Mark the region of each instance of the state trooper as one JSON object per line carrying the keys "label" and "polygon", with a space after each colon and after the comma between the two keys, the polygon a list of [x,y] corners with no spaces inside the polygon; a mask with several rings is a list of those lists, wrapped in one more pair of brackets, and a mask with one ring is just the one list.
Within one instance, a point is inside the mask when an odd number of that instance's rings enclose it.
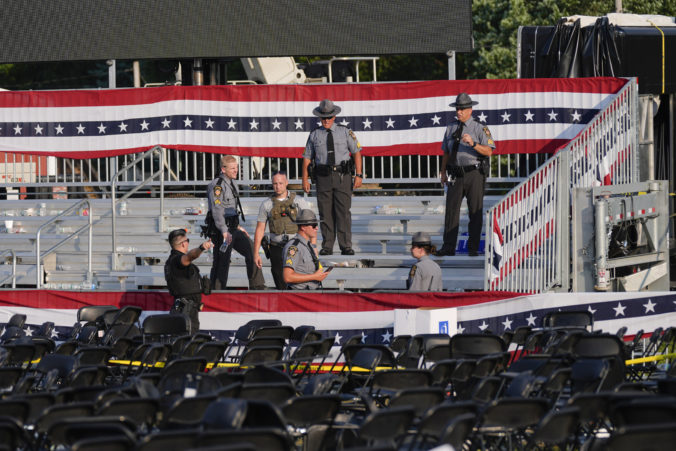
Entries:
{"label": "state trooper", "polygon": [[298,233],[286,245],[283,250],[284,262],[283,276],[288,288],[300,290],[317,289],[321,288],[322,282],[327,276],[328,272],[323,269],[315,252],[310,243],[313,238],[316,239],[318,224],[317,216],[310,210],[306,209],[300,211],[295,222],[298,227]]}
{"label": "state trooper", "polygon": [[[293,192],[288,191],[288,179],[286,173],[280,171],[272,175],[272,184],[274,193],[260,205],[254,237],[254,261],[258,268],[262,268],[262,261],[259,251],[262,245],[270,261],[272,273],[276,289],[281,290],[286,289],[286,284],[283,277],[283,250],[286,244],[298,231],[298,227],[295,222],[299,211],[310,208],[309,204],[302,196],[298,196]],[[264,238],[266,223],[269,228],[269,239]],[[316,235],[310,241],[314,249],[316,245]]]}
{"label": "state trooper", "polygon": [[[308,168],[314,164],[313,175],[316,179],[317,191],[317,202],[321,220],[322,244],[320,255],[332,255],[336,236],[342,255],[354,255],[351,238],[351,199],[353,190],[361,187],[363,178],[361,153],[361,148],[352,130],[344,126],[335,124],[335,117],[342,109],[326,98],[313,110],[313,114],[321,119],[321,125],[310,133],[303,156],[302,175],[302,185],[305,192],[310,193],[309,173]],[[355,173],[353,183],[351,174],[354,167]]]}
{"label": "state trooper", "polygon": [[[214,258],[210,277],[213,290],[226,289],[232,250],[234,249],[245,258],[250,289],[259,290],[265,289],[265,283],[261,269],[256,266],[253,257],[253,243],[248,233],[239,223],[239,217],[244,218],[237,188],[234,182],[238,173],[238,161],[232,156],[221,156],[221,174],[208,184],[207,192],[209,211],[207,218],[208,234],[214,244]],[[223,243],[227,245],[227,249],[221,249]]]}
{"label": "state trooper", "polygon": [[422,232],[418,232],[412,237],[411,250],[411,255],[419,261],[411,267],[407,283],[407,289],[414,291],[443,291],[443,283],[441,267],[428,256],[435,252],[435,246],[431,245],[431,240],[429,234]]}
{"label": "state trooper", "polygon": [[451,256],[455,254],[459,224],[460,209],[463,197],[466,197],[469,216],[468,233],[468,252],[470,256],[478,256],[483,220],[483,201],[485,182],[489,167],[489,159],[495,148],[495,143],[487,126],[482,125],[472,117],[472,107],[478,103],[465,93],[460,93],[450,106],[456,109],[457,120],[447,127],[442,143],[443,154],[440,177],[442,185],[447,185],[447,191],[444,227],[443,246],[436,252],[436,256]]}
{"label": "state trooper", "polygon": [[169,233],[168,239],[172,250],[164,266],[165,279],[170,293],[174,298],[174,303],[169,313],[174,314],[185,314],[189,320],[189,333],[196,333],[199,329],[199,322],[198,315],[202,305],[201,301],[202,295],[210,292],[207,279],[200,276],[199,268],[192,262],[204,252],[213,247],[211,240],[204,241],[199,247],[189,250],[189,239],[184,229],[178,229]]}

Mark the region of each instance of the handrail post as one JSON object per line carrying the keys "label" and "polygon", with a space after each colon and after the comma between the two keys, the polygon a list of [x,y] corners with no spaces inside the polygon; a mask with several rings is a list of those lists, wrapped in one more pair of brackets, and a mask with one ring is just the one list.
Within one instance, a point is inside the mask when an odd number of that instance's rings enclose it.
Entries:
{"label": "handrail post", "polygon": [[118,201],[116,197],[116,186],[117,180],[120,174],[132,167],[147,156],[152,154],[157,150],[161,150],[160,155],[160,166],[157,172],[153,173],[141,183],[137,185],[119,199],[121,201],[126,199],[159,175],[161,182],[160,205],[161,211],[159,228],[164,226],[163,216],[164,184],[164,166],[165,160],[164,155],[165,149],[160,146],[155,146],[138,156],[132,161],[116,172],[111,178],[111,213],[112,219],[111,223],[112,233],[112,262],[113,270],[117,270],[119,266],[119,261],[118,257],[116,231],[117,231],[117,216],[116,205]]}
{"label": "handrail post", "polygon": [[161,170],[160,175],[160,214],[158,223],[159,233],[165,232],[165,227],[164,204],[164,167],[166,163],[166,149],[161,148],[160,157],[160,166]]}
{"label": "handrail post", "polygon": [[[42,259],[40,243],[41,232],[46,226],[54,222],[59,218],[78,208],[80,205],[87,204],[88,210],[88,223],[86,227],[89,229],[88,240],[88,280],[91,280],[92,266],[92,250],[93,228],[93,223],[91,203],[89,199],[83,199],[72,205],[56,216],[41,225],[36,232],[36,288],[40,290],[42,283],[42,273],[40,264]],[[55,245],[46,252],[45,256],[49,255],[67,241],[74,237],[79,235],[83,231],[84,227],[82,227]]]}

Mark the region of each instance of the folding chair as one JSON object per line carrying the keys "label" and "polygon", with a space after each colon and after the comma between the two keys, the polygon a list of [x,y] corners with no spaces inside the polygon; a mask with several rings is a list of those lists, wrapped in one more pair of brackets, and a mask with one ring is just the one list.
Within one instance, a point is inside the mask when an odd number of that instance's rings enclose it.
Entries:
{"label": "folding chair", "polygon": [[371,446],[384,445],[393,446],[399,448],[411,425],[415,417],[415,410],[411,407],[393,407],[393,408],[378,410],[368,415],[359,427],[358,434],[359,438],[364,441],[366,445]]}
{"label": "folding chair", "polygon": [[503,340],[498,335],[482,334],[457,334],[452,337],[450,342],[452,355],[453,358],[464,358],[477,359],[492,354],[503,354],[506,350],[506,346]]}
{"label": "folding chair", "polygon": [[549,404],[547,400],[539,398],[501,398],[490,403],[481,414],[478,434],[481,444],[481,449],[496,449],[500,447],[503,441],[507,440],[507,449],[522,448],[521,444],[529,438],[526,429],[539,423],[549,409]]}
{"label": "folding chair", "polygon": [[605,449],[616,451],[666,451],[673,450],[674,443],[676,443],[676,423],[668,423],[666,424],[650,425],[630,426],[622,427],[612,433],[605,444]]}
{"label": "folding chair", "polygon": [[557,446],[564,449],[568,449],[568,445],[575,445],[576,432],[580,421],[579,409],[575,407],[566,407],[558,410],[551,410],[538,424],[535,428],[533,433],[529,438],[529,444],[525,449],[535,449],[537,444],[543,443],[546,446]]}
{"label": "folding chair", "polygon": [[235,430],[241,428],[245,420],[248,406],[247,401],[242,399],[224,398],[220,397],[210,403],[205,410],[200,424],[203,430]]}
{"label": "folding chair", "polygon": [[291,426],[294,437],[302,440],[304,450],[316,450],[323,449],[327,437],[330,432],[340,408],[341,401],[339,396],[335,395],[307,395],[305,396],[291,398],[281,405],[281,410],[286,421]]}
{"label": "folding chair", "polygon": [[543,328],[580,328],[592,332],[593,330],[593,316],[591,312],[587,310],[570,310],[566,311],[550,311],[545,314],[543,318],[542,325]]}
{"label": "folding chair", "polygon": [[[218,449],[227,449],[223,447],[226,443],[229,449],[250,449],[276,451],[288,451],[292,449],[291,439],[285,429],[265,428],[252,428],[248,429],[225,431],[208,431],[200,435],[197,440],[197,446],[201,448],[208,449],[212,446],[218,446]],[[236,445],[244,445],[244,448],[238,447]]]}
{"label": "folding chair", "polygon": [[188,333],[188,324],[187,317],[183,315],[169,314],[148,315],[143,321],[142,328],[143,339],[144,343],[149,342],[169,343],[174,339],[180,336],[183,336]]}
{"label": "folding chair", "polygon": [[467,413],[457,416],[448,422],[437,444],[438,447],[445,445],[451,445],[455,450],[459,450],[463,449],[463,445],[471,438],[477,419],[477,415],[470,413]]}
{"label": "folding chair", "polygon": [[473,416],[476,423],[476,416],[480,409],[479,405],[472,401],[450,402],[447,401],[431,408],[420,420],[417,427],[417,432],[412,441],[409,449],[416,449],[417,442],[420,438],[420,447],[426,449],[426,444],[431,441],[435,443],[441,439],[445,433],[446,427],[451,421],[464,415],[469,414]]}

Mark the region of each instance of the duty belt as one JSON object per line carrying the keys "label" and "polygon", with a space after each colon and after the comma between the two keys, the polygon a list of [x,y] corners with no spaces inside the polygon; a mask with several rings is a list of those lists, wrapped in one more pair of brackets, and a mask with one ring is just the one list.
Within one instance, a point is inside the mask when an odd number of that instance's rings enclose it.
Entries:
{"label": "duty belt", "polygon": [[452,175],[456,177],[462,177],[466,173],[479,169],[480,165],[479,163],[471,165],[463,166],[447,166],[447,171]]}
{"label": "duty belt", "polygon": [[347,165],[343,164],[338,164],[340,165],[329,166],[331,165],[318,165],[317,167],[318,171],[325,172],[335,172],[346,173],[347,171]]}

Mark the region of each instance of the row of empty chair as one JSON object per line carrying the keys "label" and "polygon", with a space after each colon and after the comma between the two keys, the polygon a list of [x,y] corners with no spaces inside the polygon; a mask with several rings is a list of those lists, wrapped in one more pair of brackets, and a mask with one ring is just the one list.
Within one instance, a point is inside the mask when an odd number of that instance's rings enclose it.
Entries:
{"label": "row of empty chair", "polygon": [[663,449],[672,449],[676,432],[676,370],[669,354],[676,344],[676,328],[657,329],[644,339],[642,332],[624,341],[625,328],[612,333],[595,330],[590,312],[550,312],[539,327],[522,327],[505,334],[427,334],[395,336],[390,345],[361,344],[361,336],[350,337],[339,347],[312,326],[289,327],[276,320],[253,320],[239,327],[233,340],[216,340],[204,333],[187,334],[186,319],[180,315],[161,314],[142,317],[139,307],[89,306],[81,308],[69,339],[53,342],[48,321],[29,336],[24,331],[26,316],[17,313],[3,327],[0,352],[0,449],[142,450],[169,449],[400,449],[423,450],[446,444],[458,449]]}

